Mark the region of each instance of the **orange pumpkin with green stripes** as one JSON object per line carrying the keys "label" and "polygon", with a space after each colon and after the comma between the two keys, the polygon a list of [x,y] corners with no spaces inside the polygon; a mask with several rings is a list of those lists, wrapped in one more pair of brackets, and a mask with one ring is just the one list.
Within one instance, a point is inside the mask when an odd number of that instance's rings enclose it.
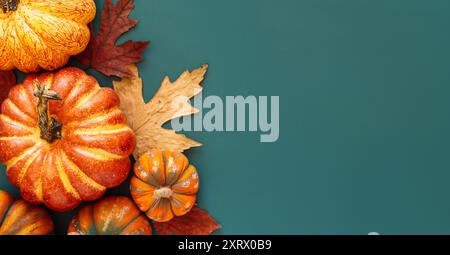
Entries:
{"label": "orange pumpkin with green stripes", "polygon": [[128,197],[110,197],[93,204],[89,204],[83,207],[73,218],[68,229],[68,234],[71,235],[151,235],[152,231],[151,226],[148,220],[138,209]]}
{"label": "orange pumpkin with green stripes", "polygon": [[189,212],[195,204],[199,185],[198,175],[195,167],[189,164],[188,160],[182,153],[167,151],[163,152],[156,150],[152,150],[141,156],[134,166],[134,175],[131,181],[131,195],[141,211],[145,212],[148,217],[154,221],[163,222],[169,221],[176,216],[182,216]]}
{"label": "orange pumpkin with green stripes", "polygon": [[53,223],[49,215],[45,209],[28,203],[22,200],[14,200],[14,198],[6,192],[0,190],[0,235],[46,235],[53,232]]}
{"label": "orange pumpkin with green stripes", "polygon": [[11,89],[8,98],[2,103],[0,119],[0,161],[7,165],[7,175],[10,181],[19,188],[24,199],[34,204],[44,204],[55,211],[65,211],[75,208],[82,201],[92,201],[101,197],[107,189],[120,185],[128,177],[131,166],[129,157],[135,148],[135,134],[126,124],[126,118],[119,108],[119,98],[111,88],[101,88],[96,80],[78,68],[66,68],[54,73],[46,73],[28,76],[24,81]]}

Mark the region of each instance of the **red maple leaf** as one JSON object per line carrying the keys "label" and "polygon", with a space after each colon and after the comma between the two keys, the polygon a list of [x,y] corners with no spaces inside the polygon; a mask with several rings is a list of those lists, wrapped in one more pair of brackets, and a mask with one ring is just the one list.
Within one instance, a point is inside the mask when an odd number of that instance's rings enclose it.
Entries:
{"label": "red maple leaf", "polygon": [[9,91],[16,83],[16,77],[13,71],[0,71],[0,104],[8,97]]}
{"label": "red maple leaf", "polygon": [[163,235],[209,235],[221,227],[209,214],[209,213],[202,209],[195,207],[187,214],[183,216],[175,218],[168,222],[160,223],[162,222],[154,222],[153,224],[158,234]]}
{"label": "red maple leaf", "polygon": [[107,76],[128,77],[132,76],[129,66],[143,60],[142,53],[150,43],[147,41],[128,41],[120,45],[116,45],[117,40],[124,34],[137,25],[138,21],[128,17],[134,8],[134,0],[120,0],[114,5],[112,0],[105,0],[101,14],[100,27],[98,34],[96,36],[91,24],[91,39],[87,49],[76,58],[83,64],[89,67],[93,68]]}

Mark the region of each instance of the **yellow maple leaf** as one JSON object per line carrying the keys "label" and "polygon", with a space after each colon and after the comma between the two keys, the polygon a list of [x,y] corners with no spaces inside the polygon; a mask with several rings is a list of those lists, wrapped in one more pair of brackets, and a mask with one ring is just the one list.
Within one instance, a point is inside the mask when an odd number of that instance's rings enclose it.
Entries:
{"label": "yellow maple leaf", "polygon": [[143,97],[142,90],[143,83],[138,71],[137,67],[133,65],[130,69],[134,76],[113,82],[113,86],[121,101],[120,108],[126,114],[128,124],[135,132],[137,139],[137,145],[133,155],[137,159],[144,153],[152,149],[164,150],[168,149],[173,151],[182,152],[190,148],[201,146],[201,144],[181,134],[177,134],[174,130],[166,129],[162,127],[164,123],[176,118],[197,113],[199,111],[191,105],[188,100],[203,90],[201,84],[209,66],[205,65],[191,72],[187,71],[183,72],[175,82],[171,82],[166,75],[159,89],[149,103],[146,103]]}

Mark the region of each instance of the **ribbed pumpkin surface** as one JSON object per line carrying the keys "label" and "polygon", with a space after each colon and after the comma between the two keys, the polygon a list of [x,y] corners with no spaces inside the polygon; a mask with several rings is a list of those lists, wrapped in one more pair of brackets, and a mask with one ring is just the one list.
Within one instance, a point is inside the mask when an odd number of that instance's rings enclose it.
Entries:
{"label": "ribbed pumpkin surface", "polygon": [[134,167],[134,175],[131,181],[131,195],[141,211],[145,212],[148,217],[154,221],[163,222],[169,221],[176,216],[180,216],[184,215],[192,209],[196,201],[196,197],[199,187],[199,180],[196,168],[192,165],[190,165],[188,159],[181,153],[168,151],[162,152],[155,149],[144,154],[136,163]]}
{"label": "ribbed pumpkin surface", "polygon": [[138,210],[131,200],[125,197],[111,197],[102,200],[94,204],[90,204],[83,207],[72,220],[68,230],[68,235],[151,235],[152,233],[150,224],[146,217]]}
{"label": "ribbed pumpkin surface", "polygon": [[5,192],[0,190],[0,235],[45,235],[53,232],[53,223],[48,213],[42,208],[29,204],[22,200],[15,201],[12,196]]}
{"label": "ribbed pumpkin surface", "polygon": [[[73,209],[83,200],[92,201],[102,196],[107,188],[115,187],[122,183],[128,176],[131,165],[129,157],[135,147],[135,136],[133,132],[126,124],[126,118],[119,108],[119,100],[115,92],[108,88],[101,88],[94,78],[85,74],[82,70],[74,68],[67,68],[55,73],[45,73],[38,76],[34,75],[27,77],[23,83],[12,88],[7,99],[3,102],[0,117],[0,161],[7,165],[7,176],[13,184],[19,187],[22,195],[27,201],[37,204],[43,203],[53,210],[62,211]],[[32,94],[36,91],[35,80],[38,80],[41,85],[56,92],[63,99],[59,101],[50,101],[48,111],[50,116],[58,120],[62,125],[62,138],[50,143],[40,137],[37,108],[38,99]]]}
{"label": "ribbed pumpkin surface", "polygon": [[[90,38],[90,32],[87,24],[92,21],[96,13],[96,9],[94,0],[13,0],[15,9],[5,13],[0,8],[0,70],[11,70],[16,67],[24,72],[33,72],[37,71],[41,68],[48,70],[54,70],[63,66],[68,62],[69,57],[81,53],[86,47]],[[7,0],[0,0],[0,2],[6,4]]]}

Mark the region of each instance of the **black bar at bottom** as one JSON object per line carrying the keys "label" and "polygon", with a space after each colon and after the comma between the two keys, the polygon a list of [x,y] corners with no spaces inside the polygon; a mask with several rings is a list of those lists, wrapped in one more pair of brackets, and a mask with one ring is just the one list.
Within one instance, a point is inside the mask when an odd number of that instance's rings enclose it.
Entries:
{"label": "black bar at bottom", "polygon": [[450,243],[450,236],[287,236],[279,236],[251,235],[237,236],[233,235],[225,236],[212,236],[48,236],[40,237],[0,236],[0,247],[5,250],[7,246],[26,248],[38,247],[46,251],[54,247],[67,247],[57,253],[61,254],[70,253],[77,250],[84,251],[84,254],[91,254],[96,250],[100,251],[111,250],[125,254],[154,254],[158,255],[179,254],[220,254],[245,255],[256,254],[260,255],[269,254],[325,254],[334,254],[338,252],[355,252],[359,254],[364,254],[376,252],[387,252],[411,250],[417,252],[422,250],[429,254],[432,249],[438,249],[446,254]]}

